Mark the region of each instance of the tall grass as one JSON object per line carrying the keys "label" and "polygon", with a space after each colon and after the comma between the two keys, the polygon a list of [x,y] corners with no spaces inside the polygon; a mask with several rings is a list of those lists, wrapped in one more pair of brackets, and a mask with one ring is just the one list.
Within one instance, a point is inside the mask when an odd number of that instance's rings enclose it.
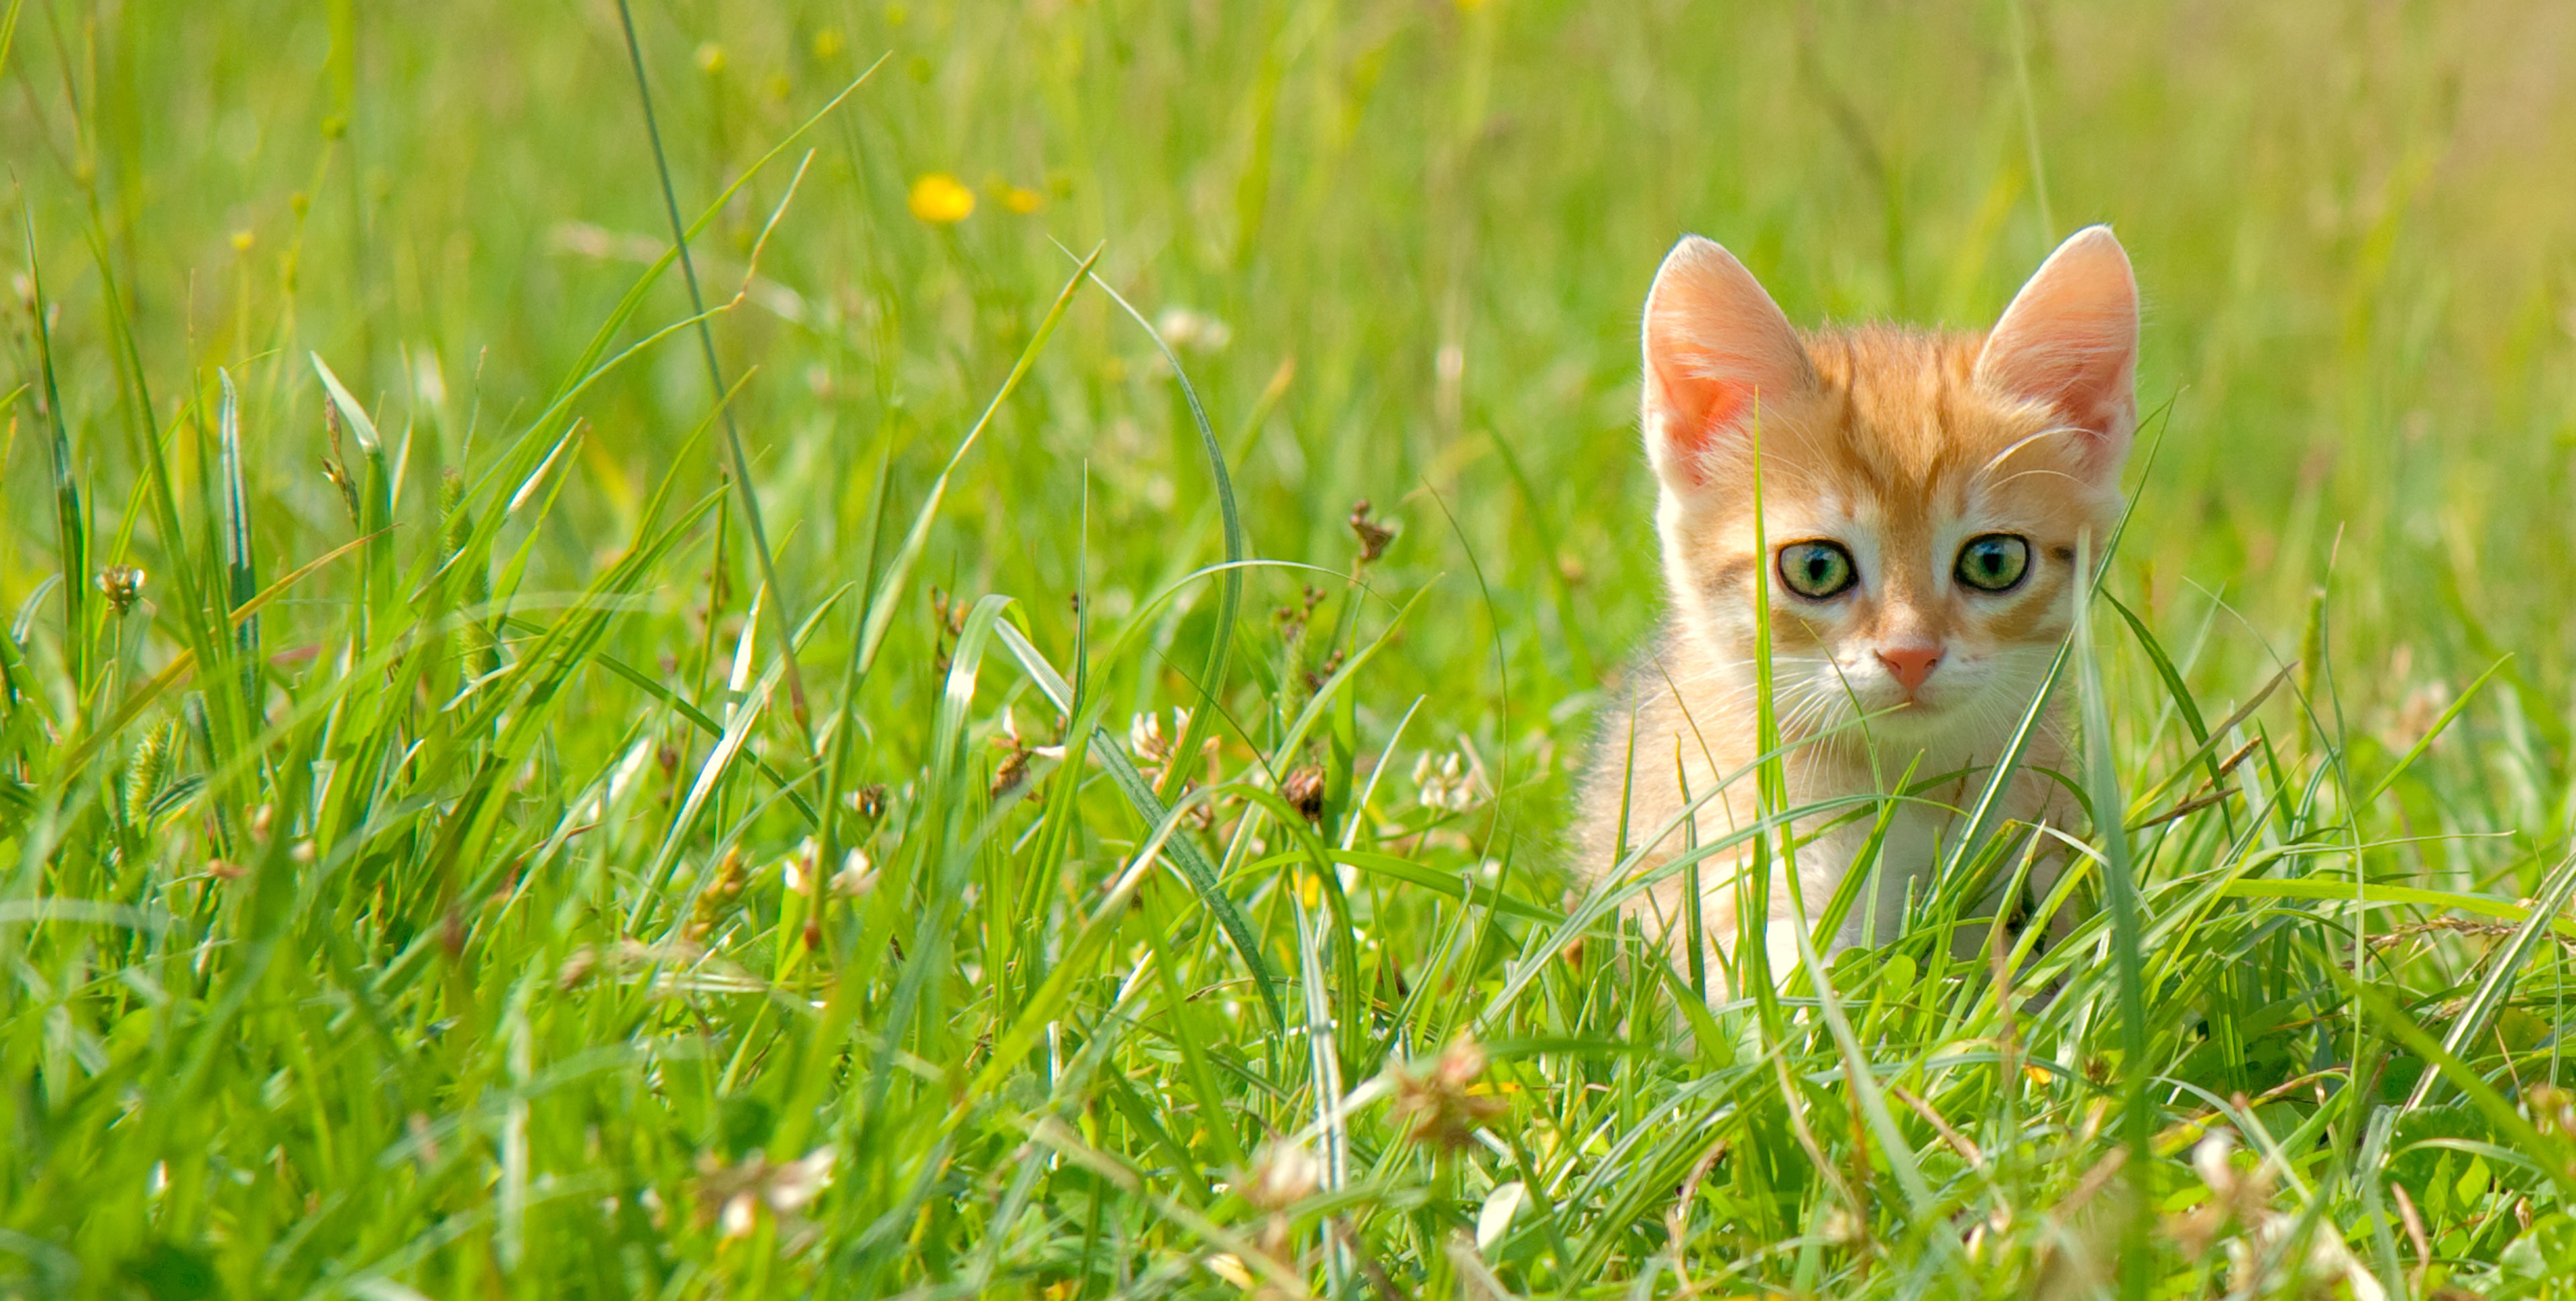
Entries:
{"label": "tall grass", "polygon": [[[2570,277],[2576,190],[2534,165],[2571,145],[2566,17],[2550,6],[1650,6],[640,5],[556,11],[509,6],[104,9],[38,1],[0,19],[0,138],[12,142],[10,370],[0,376],[0,1293],[35,1296],[891,1295],[2558,1296],[2576,1274],[2576,1114],[2562,1063],[2570,944]],[[2035,907],[2077,919],[2045,952],[1961,914],[2033,842],[1980,822],[1892,938],[1711,1008],[1600,892],[1572,892],[1558,832],[1608,671],[1654,616],[1648,485],[1632,437],[1635,299],[1674,234],[1701,229],[1743,253],[1795,316],[1985,322],[2064,225],[2116,221],[2150,299],[2136,505],[2055,685],[2085,735],[2083,869]]]}

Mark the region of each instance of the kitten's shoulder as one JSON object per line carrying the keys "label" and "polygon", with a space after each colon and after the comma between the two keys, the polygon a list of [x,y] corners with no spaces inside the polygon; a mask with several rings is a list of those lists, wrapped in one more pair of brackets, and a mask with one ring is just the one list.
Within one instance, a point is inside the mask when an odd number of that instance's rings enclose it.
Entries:
{"label": "kitten's shoulder", "polygon": [[1593,767],[1599,768],[1609,748],[1623,749],[1633,719],[1638,730],[1645,730],[1650,720],[1673,710],[1676,688],[1691,675],[1687,662],[1691,648],[1668,613],[1635,651],[1628,656],[1609,683],[1594,723]]}
{"label": "kitten's shoulder", "polygon": [[1603,849],[1615,830],[1623,800],[1635,797],[1631,769],[1650,741],[1687,725],[1676,689],[1691,677],[1692,648],[1668,614],[1612,678],[1595,715],[1582,777],[1576,787],[1576,838],[1580,851]]}

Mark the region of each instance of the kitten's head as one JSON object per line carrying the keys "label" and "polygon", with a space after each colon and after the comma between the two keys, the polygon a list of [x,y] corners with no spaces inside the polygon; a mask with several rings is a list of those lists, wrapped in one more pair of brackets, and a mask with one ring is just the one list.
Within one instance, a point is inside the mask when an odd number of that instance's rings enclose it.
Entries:
{"label": "kitten's head", "polygon": [[[2125,252],[2104,226],[2072,236],[2037,271],[1986,335],[1874,327],[1801,336],[1740,262],[1715,243],[1693,236],[1676,245],[1658,273],[1644,310],[1644,435],[1660,484],[1658,522],[1667,581],[1681,625],[1737,687],[1751,680],[1757,598],[1769,601],[1779,708],[1787,733],[1806,736],[1866,714],[1871,735],[1921,744],[1984,746],[2010,729],[2067,631],[2079,535],[2098,552],[2119,509],[2118,476],[2135,428],[2136,291]],[[1753,507],[1757,439],[1763,509],[1758,550]]]}

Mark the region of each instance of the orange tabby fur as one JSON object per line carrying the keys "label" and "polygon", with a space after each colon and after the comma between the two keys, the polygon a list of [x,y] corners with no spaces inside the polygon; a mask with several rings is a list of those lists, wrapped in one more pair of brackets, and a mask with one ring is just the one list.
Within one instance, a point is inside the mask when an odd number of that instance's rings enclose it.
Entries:
{"label": "orange tabby fur", "polygon": [[[1577,840],[1582,870],[1619,888],[1668,866],[1687,844],[1712,845],[1756,817],[1755,598],[1767,598],[1789,807],[1844,801],[1798,821],[1795,896],[1775,878],[1764,934],[1775,977],[1795,969],[1796,950],[1783,921],[1820,917],[1902,776],[1949,778],[1896,805],[1878,875],[1825,950],[1893,938],[1909,889],[1921,895],[2024,713],[2068,627],[2080,536],[2097,552],[2119,510],[2118,474],[2135,424],[2136,295],[2125,254],[2106,228],[2092,227],[2062,244],[1986,335],[1876,326],[1798,335],[1742,265],[1711,241],[1685,238],[1660,269],[1645,310],[1644,434],[1660,485],[1657,519],[1670,609],[1664,636],[1633,670],[1628,699],[1608,721],[1583,798]],[[2067,826],[2073,802],[2039,769],[2065,770],[2067,739],[2051,717],[2007,790],[2004,817]],[[1703,943],[1721,972],[1735,949],[1740,848],[1701,860]],[[1821,600],[1788,587],[1782,550],[1822,544],[1844,554],[1850,586]],[[1961,548],[1994,536],[2026,540],[2027,571],[2006,591],[1972,585]],[[1679,942],[1685,876],[1675,871],[1626,903]],[[1755,549],[1753,464],[1759,438],[1764,550]]]}

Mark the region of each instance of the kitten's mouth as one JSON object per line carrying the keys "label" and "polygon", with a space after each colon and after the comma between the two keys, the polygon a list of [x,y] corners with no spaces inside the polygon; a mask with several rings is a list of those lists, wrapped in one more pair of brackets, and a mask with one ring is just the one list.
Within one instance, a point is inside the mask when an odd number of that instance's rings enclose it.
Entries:
{"label": "kitten's mouth", "polygon": [[1887,725],[1908,730],[1938,725],[1951,713],[1955,701],[1953,692],[1922,689],[1912,691],[1890,688],[1879,701],[1865,710]]}
{"label": "kitten's mouth", "polygon": [[1835,671],[1838,680],[1829,689],[1842,696],[1853,717],[1868,720],[1866,725],[1910,735],[1937,731],[1952,726],[1979,691],[1975,675],[1939,674],[1910,688],[1887,674],[1865,674],[1855,666],[1841,665]]}

